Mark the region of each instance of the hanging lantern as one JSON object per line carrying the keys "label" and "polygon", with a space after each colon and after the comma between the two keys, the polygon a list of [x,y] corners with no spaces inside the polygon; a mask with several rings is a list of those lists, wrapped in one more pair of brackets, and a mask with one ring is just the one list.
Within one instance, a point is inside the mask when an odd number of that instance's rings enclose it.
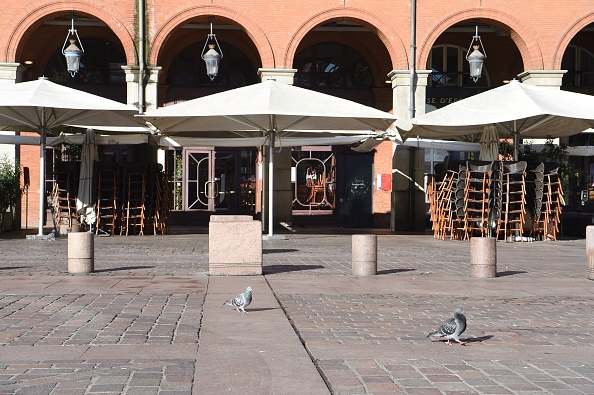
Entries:
{"label": "hanging lantern", "polygon": [[[220,61],[223,57],[223,54],[219,44],[213,31],[213,27],[212,20],[210,20],[210,34],[208,34],[201,56],[201,58],[205,61],[207,74],[212,81],[218,74],[219,67]],[[208,46],[208,52],[206,49]],[[218,51],[215,49],[218,48]]]}
{"label": "hanging lantern", "polygon": [[[472,40],[468,50],[466,58],[469,63],[470,71],[470,78],[475,82],[481,77],[482,73],[482,69],[485,59],[487,58],[485,50],[480,37],[478,34],[478,24],[477,22],[475,35]],[[471,48],[474,50],[471,52]],[[483,52],[480,51],[481,48]]]}
{"label": "hanging lantern", "polygon": [[[74,16],[72,13],[71,27],[68,31],[62,50],[63,55],[65,56],[68,73],[69,72],[73,78],[79,70],[80,66],[80,58],[84,53],[84,49],[81,42],[77,32],[74,28]],[[80,43],[80,49],[76,44],[77,40]],[[70,45],[66,46],[69,41]]]}

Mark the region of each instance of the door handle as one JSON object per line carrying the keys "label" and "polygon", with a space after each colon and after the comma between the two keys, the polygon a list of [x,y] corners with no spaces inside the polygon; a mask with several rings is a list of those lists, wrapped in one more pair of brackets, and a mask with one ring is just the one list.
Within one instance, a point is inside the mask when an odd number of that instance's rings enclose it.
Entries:
{"label": "door handle", "polygon": [[[206,181],[204,185],[205,187],[205,195],[208,199],[212,199],[216,198],[219,194],[218,185],[216,181],[208,180],[210,181]],[[215,191],[213,196],[209,195],[208,190],[208,185],[211,184],[211,183],[215,185]]]}

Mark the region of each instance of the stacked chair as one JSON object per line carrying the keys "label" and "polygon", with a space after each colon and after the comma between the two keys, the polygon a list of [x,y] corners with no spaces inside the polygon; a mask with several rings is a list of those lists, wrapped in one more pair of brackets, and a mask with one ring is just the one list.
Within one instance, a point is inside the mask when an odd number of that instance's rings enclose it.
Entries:
{"label": "stacked chair", "polygon": [[556,168],[538,164],[529,167],[526,161],[504,162],[469,161],[458,165],[457,170],[448,169],[443,175],[430,175],[427,188],[430,214],[435,238],[464,240],[473,237],[493,236],[506,241],[515,241],[552,239],[556,241],[561,214],[561,208],[564,203],[561,181]]}
{"label": "stacked chair", "polygon": [[459,172],[451,170],[448,170],[439,184],[439,189],[437,192],[435,199],[436,203],[434,221],[434,237],[440,239],[445,239],[447,234],[452,232],[455,202],[455,187],[458,182]]}
{"label": "stacked chair", "polygon": [[516,162],[503,162],[503,200],[502,204],[503,210],[502,215],[504,217],[497,233],[502,233],[504,239],[514,241],[524,241],[522,236],[525,219],[526,187],[526,175],[527,161],[520,161]]}
{"label": "stacked chair", "polygon": [[156,189],[156,194],[155,211],[153,217],[153,229],[155,236],[158,232],[163,235],[170,233],[169,226],[170,228],[170,204],[172,195],[169,187],[169,183],[166,174],[162,172],[154,173],[154,178]]}
{"label": "stacked chair", "polygon": [[108,235],[113,236],[115,232],[116,226],[118,202],[118,175],[117,166],[110,163],[101,163],[98,168],[97,184],[96,215],[97,220],[96,227],[96,235]]}
{"label": "stacked chair", "polygon": [[76,206],[76,199],[78,187],[78,180],[77,173],[72,169],[62,169],[56,171],[52,191],[49,200],[55,227],[59,230],[63,226],[67,227],[69,232],[80,227],[80,217],[77,213]]}
{"label": "stacked chair", "polygon": [[144,235],[146,199],[146,179],[145,175],[146,169],[146,164],[127,163],[124,170],[122,187],[123,195],[123,203],[121,207],[121,212],[120,235],[126,235],[133,234]]}
{"label": "stacked chair", "polygon": [[545,168],[543,192],[543,201],[542,212],[543,216],[542,221],[541,231],[539,235],[541,239],[556,240],[559,229],[558,223],[559,225],[561,214],[561,208],[564,203],[563,196],[563,191],[560,177],[558,173],[558,167],[545,164]]}
{"label": "stacked chair", "polygon": [[532,223],[530,227],[530,236],[535,239],[539,239],[544,231],[544,224],[542,208],[543,208],[544,188],[544,164],[542,163],[529,165],[526,175],[527,196],[526,203],[527,207],[526,216],[530,218]]}

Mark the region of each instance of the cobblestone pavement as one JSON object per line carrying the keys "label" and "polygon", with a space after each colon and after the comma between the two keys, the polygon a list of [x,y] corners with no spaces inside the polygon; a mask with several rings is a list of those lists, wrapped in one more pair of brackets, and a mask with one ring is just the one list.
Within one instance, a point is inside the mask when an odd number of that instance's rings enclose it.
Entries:
{"label": "cobblestone pavement", "polygon": [[[469,277],[469,242],[439,241],[428,235],[378,235],[378,276],[351,277],[351,240],[349,235],[288,234],[285,241],[264,242],[264,275],[256,278],[217,278],[208,276],[208,239],[206,234],[181,234],[162,236],[95,238],[95,273],[81,276],[67,274],[67,239],[32,241],[0,233],[0,394],[155,394],[164,395],[238,393],[247,394],[328,394],[340,395],[387,394],[594,394],[594,282],[585,278],[585,239],[527,243],[497,243],[498,278],[478,279]],[[469,323],[464,346],[432,342],[425,336],[452,315],[453,307],[463,305]],[[247,316],[221,307],[221,300],[247,283],[255,284],[255,299]],[[247,360],[251,368],[249,376],[238,380],[236,371],[224,368]],[[285,343],[300,347],[303,358],[279,358]],[[323,379],[325,390],[293,382],[300,379],[306,384]],[[287,325],[294,339],[278,328],[280,324]],[[248,337],[243,343],[236,332]],[[309,363],[313,369],[300,370]],[[286,377],[274,370],[289,372]]]}

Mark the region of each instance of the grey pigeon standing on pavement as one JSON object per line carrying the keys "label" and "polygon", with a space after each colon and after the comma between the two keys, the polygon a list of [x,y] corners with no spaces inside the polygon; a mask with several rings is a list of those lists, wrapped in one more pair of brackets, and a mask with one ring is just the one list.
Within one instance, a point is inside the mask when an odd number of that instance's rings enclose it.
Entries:
{"label": "grey pigeon standing on pavement", "polygon": [[224,302],[224,305],[229,305],[235,307],[236,310],[246,313],[245,308],[251,303],[252,299],[252,288],[248,286],[246,290],[242,293],[238,294],[237,296],[230,300]]}
{"label": "grey pigeon standing on pavement", "polygon": [[457,342],[462,345],[466,344],[466,342],[462,342],[459,337],[466,329],[466,318],[463,312],[462,307],[457,307],[454,311],[454,317],[449,319],[444,323],[440,327],[438,330],[427,335],[427,337],[434,338],[446,339],[447,340],[446,344],[449,345],[451,344],[450,340],[453,340]]}

